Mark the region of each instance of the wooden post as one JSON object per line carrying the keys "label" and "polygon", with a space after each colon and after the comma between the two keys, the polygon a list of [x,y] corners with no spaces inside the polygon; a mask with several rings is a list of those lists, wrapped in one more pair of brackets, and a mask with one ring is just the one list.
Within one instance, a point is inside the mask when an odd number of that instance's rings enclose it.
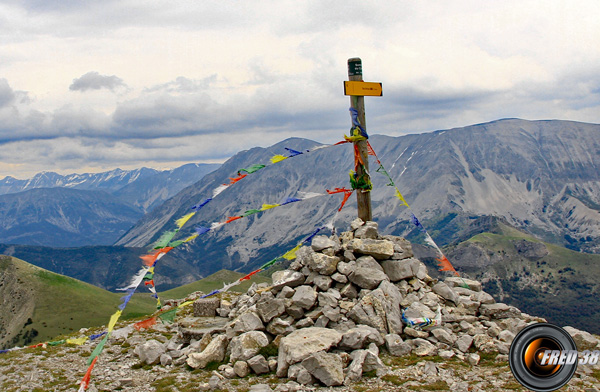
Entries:
{"label": "wooden post", "polygon": [[[357,199],[358,217],[364,221],[372,221],[372,216],[371,201],[370,192],[357,189]],[[350,58],[348,61],[348,81],[363,81],[362,70],[362,63],[360,58]],[[366,179],[369,179],[368,152],[367,143],[366,139],[355,143],[364,164],[367,173],[364,172],[362,167],[356,168],[358,178],[364,175]],[[358,111],[358,119],[363,128],[366,130],[364,96],[350,96],[351,107]]]}

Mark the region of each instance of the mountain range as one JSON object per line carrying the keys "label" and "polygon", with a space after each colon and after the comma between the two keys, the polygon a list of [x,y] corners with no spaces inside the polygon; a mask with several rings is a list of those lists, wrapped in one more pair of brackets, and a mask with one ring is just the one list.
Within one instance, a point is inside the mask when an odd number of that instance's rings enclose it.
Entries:
{"label": "mountain range", "polygon": [[91,245],[111,245],[141,218],[146,213],[188,185],[197,181],[220,165],[214,164],[187,164],[176,169],[161,171],[145,168],[127,171],[119,169],[104,173],[60,175],[52,172],[42,172],[27,180],[18,180],[12,177],[6,177],[0,181],[0,243],[32,245],[43,245],[53,247],[71,247]]}
{"label": "mountain range", "polygon": [[[546,241],[579,251],[596,252],[600,250],[600,161],[600,125],[563,121],[533,121],[506,119],[489,123],[430,133],[392,137],[375,135],[370,138],[370,143],[411,208],[403,207],[394,196],[394,188],[386,186],[388,179],[377,172],[378,164],[371,157],[372,194],[373,214],[382,232],[419,239],[420,231],[410,223],[411,212],[418,217],[439,245],[458,243],[477,233],[477,227],[490,216],[502,218],[509,224]],[[125,246],[149,246],[164,232],[174,228],[174,220],[189,212],[191,207],[212,195],[213,190],[244,167],[267,163],[266,167],[230,186],[194,216],[180,234],[181,238],[192,233],[194,226],[206,226],[260,207],[263,203],[272,204],[298,195],[300,191],[325,193],[326,189],[348,186],[348,171],[354,167],[352,145],[341,145],[295,156],[272,165],[268,164],[271,156],[288,152],[284,148],[302,151],[316,147],[318,143],[294,137],[267,148],[255,148],[238,153],[201,181],[188,187],[145,216],[116,243]],[[204,276],[223,268],[238,270],[251,269],[290,248],[333,216],[341,201],[341,194],[314,198],[270,210],[227,224],[171,252],[173,257],[193,264],[197,272]],[[356,212],[353,200],[337,217],[337,223],[351,221]]]}
{"label": "mountain range", "polygon": [[[541,316],[566,317],[576,325],[586,324],[589,315],[600,314],[600,307],[589,298],[600,289],[596,277],[600,275],[600,239],[600,125],[563,121],[533,121],[506,119],[489,123],[422,134],[395,137],[371,135],[370,144],[411,207],[402,206],[374,157],[370,157],[373,215],[381,233],[405,236],[416,245],[425,243],[422,232],[411,223],[411,214],[416,215],[458,270],[483,282],[487,290],[504,301]],[[288,197],[305,197],[307,192],[317,192],[323,195],[260,212],[214,229],[193,241],[182,245],[165,256],[157,267],[157,287],[162,290],[190,283],[222,269],[249,271],[292,248],[301,240],[333,218],[338,234],[357,216],[354,196],[344,209],[337,213],[343,194],[328,195],[326,189],[349,186],[348,171],[354,168],[353,150],[349,143],[308,152],[322,145],[309,139],[291,138],[269,147],[241,151],[215,170],[189,185],[144,215],[111,246],[89,246],[71,249],[20,245],[1,245],[0,252],[20,258],[52,271],[75,277],[110,290],[122,286],[140,266],[139,256],[145,253],[162,233],[175,228],[175,220],[192,211],[191,207],[213,196],[213,191],[237,176],[240,169],[261,163],[267,166],[234,183],[198,211],[180,231],[175,239],[187,238],[199,226],[207,227],[268,204],[280,203]],[[141,178],[156,188],[148,190],[148,195],[158,192],[166,181],[176,182],[174,176],[166,175],[162,183],[140,175],[137,180],[108,194],[100,190],[56,189],[60,191],[99,192],[116,199]],[[302,153],[274,164],[269,159],[278,154],[290,154],[286,147]],[[436,264],[430,248],[422,247],[423,259]],[[42,190],[31,189],[17,194]]]}

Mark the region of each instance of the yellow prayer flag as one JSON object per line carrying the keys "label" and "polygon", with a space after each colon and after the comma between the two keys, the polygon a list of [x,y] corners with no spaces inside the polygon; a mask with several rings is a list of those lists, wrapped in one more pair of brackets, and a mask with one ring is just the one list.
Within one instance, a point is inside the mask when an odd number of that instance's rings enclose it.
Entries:
{"label": "yellow prayer flag", "polygon": [[263,204],[261,208],[261,212],[262,211],[274,208],[280,206],[279,204]]}
{"label": "yellow prayer flag", "polygon": [[180,218],[175,222],[179,229],[181,229],[181,227],[185,225],[185,223],[197,212],[191,212]]}
{"label": "yellow prayer flag", "polygon": [[282,155],[276,155],[274,156],[269,160],[273,163],[277,163],[289,158]]}
{"label": "yellow prayer flag", "polygon": [[88,338],[86,337],[79,337],[81,338],[72,339],[68,339],[67,338],[66,343],[69,344],[81,345],[87,342]]}
{"label": "yellow prayer flag", "polygon": [[184,243],[187,242],[191,241],[198,237],[200,235],[198,234],[194,234],[184,240],[183,241]]}
{"label": "yellow prayer flag", "polygon": [[302,243],[300,243],[294,248],[285,253],[282,257],[287,260],[292,260],[296,258],[296,254],[297,250],[301,247]]}
{"label": "yellow prayer flag", "polygon": [[194,301],[189,301],[185,302],[179,305],[178,308],[180,308],[190,305],[194,303]]}
{"label": "yellow prayer flag", "polygon": [[397,188],[395,196],[402,202],[402,204],[410,208],[408,204],[405,200],[403,196]]}
{"label": "yellow prayer flag", "polygon": [[119,310],[112,315],[107,329],[108,333],[112,332],[113,329],[121,315],[122,311],[120,310]]}

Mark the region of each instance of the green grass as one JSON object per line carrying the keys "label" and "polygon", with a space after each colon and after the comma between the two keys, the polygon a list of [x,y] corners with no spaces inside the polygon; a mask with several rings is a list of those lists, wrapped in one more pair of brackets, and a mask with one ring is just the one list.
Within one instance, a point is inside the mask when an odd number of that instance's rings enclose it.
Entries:
{"label": "green grass", "polygon": [[[502,234],[484,233],[478,234],[467,241],[447,250],[450,253],[459,248],[474,245],[489,256],[495,258],[495,263],[487,266],[483,269],[475,265],[457,267],[468,276],[480,281],[486,276],[485,290],[502,302],[515,306],[525,313],[542,317],[558,325],[570,325],[596,334],[600,334],[600,306],[594,294],[600,291],[600,255],[578,252],[559,246],[543,242],[514,228],[502,227]],[[549,254],[535,258],[527,258],[516,249],[515,242],[523,240],[544,245]],[[497,275],[498,279],[489,280],[490,275]],[[508,296],[504,298],[497,297],[503,292]]]}
{"label": "green grass", "polygon": [[[0,272],[15,267],[18,284],[29,289],[33,294],[29,307],[23,307],[28,313],[23,315],[23,328],[17,341],[10,345],[29,345],[47,341],[60,340],[61,336],[72,335],[82,328],[105,326],[111,317],[118,309],[123,293],[113,293],[75,279],[48,271],[15,258],[5,258],[0,265]],[[239,278],[245,274],[222,270],[204,279],[159,294],[162,300],[184,298],[192,292],[199,291],[207,293]],[[155,300],[147,293],[142,291],[134,295],[119,320],[129,320],[146,317],[155,312]],[[252,283],[270,282],[269,277],[257,276],[250,281],[246,281],[232,290],[244,293]]]}
{"label": "green grass", "polygon": [[[192,283],[159,293],[160,299],[179,299],[184,298],[193,292],[200,291],[204,293],[208,293],[216,289],[223,287],[225,283],[230,283],[246,275],[245,274],[226,270],[221,270],[203,279]],[[240,292],[246,292],[253,283],[272,283],[270,278],[262,276],[254,276],[251,280],[242,282],[241,284],[232,288],[231,291]]]}
{"label": "green grass", "polygon": [[[53,340],[60,340],[61,336],[70,335],[82,328],[106,325],[111,315],[117,311],[123,294],[110,292],[86,283],[36,267],[21,260],[12,258],[10,262],[14,263],[16,276],[22,287],[27,287],[32,294],[28,303],[24,308],[30,311],[26,316],[30,319],[24,327],[21,339],[16,344],[33,344]],[[154,309],[153,300],[150,296],[144,297],[133,297],[121,318],[127,319],[152,313]],[[28,341],[22,339],[25,332],[30,336],[35,335],[34,330],[38,334]]]}
{"label": "green grass", "polygon": [[404,379],[396,375],[388,374],[381,377],[381,380],[391,383],[392,385],[399,386],[403,384],[408,381],[408,379]]}

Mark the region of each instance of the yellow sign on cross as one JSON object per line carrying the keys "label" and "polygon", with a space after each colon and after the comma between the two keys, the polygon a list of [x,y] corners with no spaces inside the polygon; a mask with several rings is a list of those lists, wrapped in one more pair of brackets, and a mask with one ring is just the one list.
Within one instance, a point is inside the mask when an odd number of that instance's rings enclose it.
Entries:
{"label": "yellow sign on cross", "polygon": [[382,83],[375,82],[353,81],[344,81],[344,95],[353,96],[382,96]]}

